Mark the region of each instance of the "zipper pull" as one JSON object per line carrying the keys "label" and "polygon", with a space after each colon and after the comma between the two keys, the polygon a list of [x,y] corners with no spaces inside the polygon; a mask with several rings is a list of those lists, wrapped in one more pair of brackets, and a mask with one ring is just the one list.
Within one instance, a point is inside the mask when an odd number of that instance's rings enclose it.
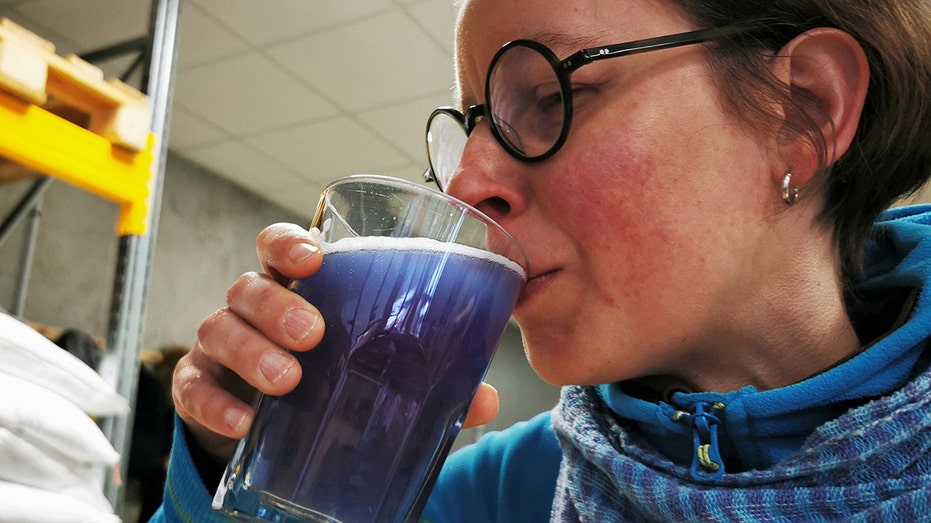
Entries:
{"label": "zipper pull", "polygon": [[673,416],[673,420],[688,424],[692,428],[693,449],[693,458],[690,472],[692,477],[698,481],[705,481],[718,479],[726,472],[720,453],[718,438],[718,426],[721,422],[718,416],[724,411],[725,407],[723,403],[696,402],[692,408],[694,412],[677,411]]}

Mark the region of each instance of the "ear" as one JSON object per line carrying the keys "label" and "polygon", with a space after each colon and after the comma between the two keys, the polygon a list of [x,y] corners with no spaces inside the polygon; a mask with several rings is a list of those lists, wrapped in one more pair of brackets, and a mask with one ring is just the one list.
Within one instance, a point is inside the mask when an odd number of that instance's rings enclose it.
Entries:
{"label": "ear", "polygon": [[[804,114],[798,114],[798,109],[788,108],[784,111],[785,119],[779,147],[781,158],[793,172],[793,184],[803,185],[809,182],[819,169],[819,155],[808,133],[799,131],[809,129],[812,121],[823,135],[825,142],[825,159],[830,166],[844,155],[850,146],[857,130],[869,83],[869,64],[861,45],[849,34],[834,28],[818,28],[807,31],[795,38],[780,51],[775,73],[786,82],[792,99]],[[773,173],[776,183],[781,185],[785,170]]]}

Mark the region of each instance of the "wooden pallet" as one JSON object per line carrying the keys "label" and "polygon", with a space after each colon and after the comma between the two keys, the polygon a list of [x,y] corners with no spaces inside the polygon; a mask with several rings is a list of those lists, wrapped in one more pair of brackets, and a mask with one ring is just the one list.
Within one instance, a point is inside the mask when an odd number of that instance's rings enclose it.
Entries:
{"label": "wooden pallet", "polygon": [[74,56],[63,58],[55,54],[54,45],[7,19],[0,18],[0,160],[0,182],[22,179],[36,173],[54,177],[116,203],[121,207],[116,230],[120,236],[145,234],[148,225],[151,170],[154,161],[155,137],[151,130],[150,100],[146,96],[118,80],[104,80],[102,70]]}
{"label": "wooden pallet", "polygon": [[23,101],[39,106],[101,136],[114,144],[132,151],[145,150],[151,123],[150,104],[147,96],[117,79],[105,79],[102,70],[74,55],[63,57],[57,55],[53,44],[6,18],[0,18],[0,88]]}

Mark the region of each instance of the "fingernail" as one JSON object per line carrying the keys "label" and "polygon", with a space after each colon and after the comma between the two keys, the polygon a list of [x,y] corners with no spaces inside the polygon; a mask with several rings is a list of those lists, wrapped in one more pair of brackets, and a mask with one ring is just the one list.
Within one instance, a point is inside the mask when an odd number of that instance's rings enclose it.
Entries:
{"label": "fingernail", "polygon": [[316,247],[308,243],[300,243],[291,247],[289,254],[290,260],[295,263],[303,263],[319,251]]}
{"label": "fingernail", "polygon": [[226,410],[224,417],[224,421],[231,430],[235,431],[239,431],[241,427],[246,421],[249,414],[246,409],[239,407],[233,407]]}
{"label": "fingernail", "polygon": [[297,309],[287,312],[283,321],[283,325],[286,332],[294,341],[301,342],[307,336],[314,327],[317,320],[317,315],[305,309]]}
{"label": "fingernail", "polygon": [[290,369],[295,363],[294,359],[284,354],[277,352],[266,353],[260,360],[259,367],[261,372],[268,381],[273,384],[278,382]]}

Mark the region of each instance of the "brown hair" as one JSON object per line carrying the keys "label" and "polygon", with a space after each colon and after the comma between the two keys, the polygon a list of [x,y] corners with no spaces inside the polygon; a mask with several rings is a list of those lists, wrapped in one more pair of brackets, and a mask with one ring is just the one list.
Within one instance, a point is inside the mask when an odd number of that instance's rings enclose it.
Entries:
{"label": "brown hair", "polygon": [[[759,28],[749,37],[738,37],[722,43],[710,54],[712,66],[728,107],[749,124],[765,123],[771,129],[779,116],[768,113],[766,100],[775,100],[794,110],[802,128],[793,130],[807,136],[821,157],[819,187],[823,188],[825,202],[821,220],[833,228],[835,241],[841,257],[841,274],[846,284],[861,274],[863,248],[876,216],[897,200],[918,190],[931,174],[931,0],[712,0],[670,0],[693,18],[697,26],[714,27],[747,23]],[[833,27],[846,32],[859,41],[867,56],[870,67],[870,83],[863,113],[854,141],[847,153],[830,166],[826,157],[824,138],[804,109],[804,93],[790,93],[785,84],[769,74],[767,59],[797,35],[816,27]]]}

